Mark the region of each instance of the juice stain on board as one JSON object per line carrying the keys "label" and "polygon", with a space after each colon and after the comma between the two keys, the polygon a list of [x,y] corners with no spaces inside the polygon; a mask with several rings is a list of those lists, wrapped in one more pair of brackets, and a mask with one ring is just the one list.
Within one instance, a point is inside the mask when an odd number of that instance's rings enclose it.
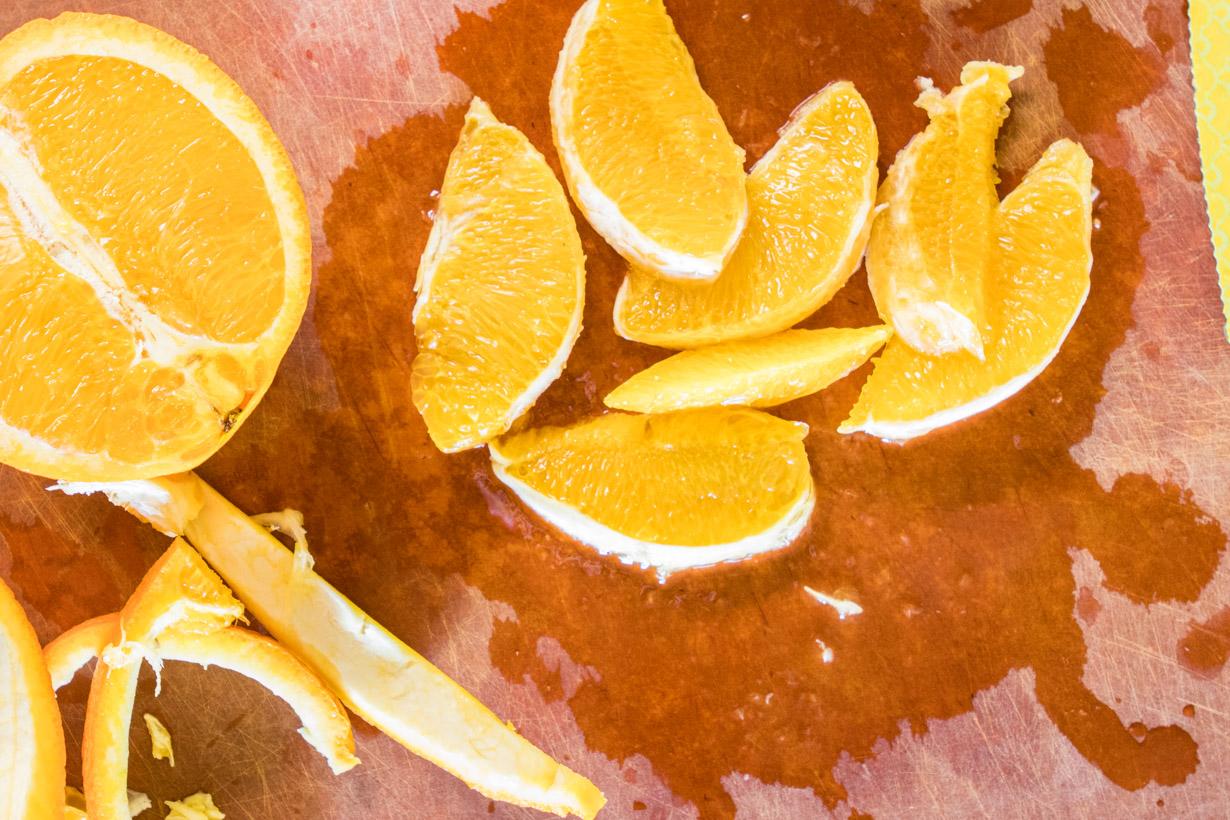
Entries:
{"label": "juice stain on board", "polygon": [[[305,405],[285,378],[276,382],[262,411],[200,471],[243,508],[254,511],[292,505],[307,511],[320,571],[409,644],[427,649],[445,600],[441,580],[453,574],[516,610],[516,621],[499,621],[489,648],[493,662],[512,682],[532,678],[550,700],[567,699],[590,748],[617,760],[643,753],[674,793],[709,817],[730,817],[735,809],[720,780],[731,772],[814,790],[831,806],[845,796],[831,772],[842,755],[866,759],[879,741],[970,710],[974,696],[1017,668],[1033,669],[1038,700],[1062,733],[1111,781],[1125,788],[1180,783],[1196,769],[1199,750],[1183,728],[1120,717],[1082,685],[1086,649],[1079,623],[1097,618],[1096,600],[1079,601],[1071,570],[1071,549],[1086,549],[1098,559],[1108,587],[1140,603],[1194,601],[1215,572],[1226,536],[1181,490],[1139,475],[1123,476],[1107,491],[1068,452],[1091,432],[1104,366],[1131,326],[1132,296],[1145,271],[1139,243],[1148,229],[1140,188],[1164,181],[1134,178],[1119,166],[1130,145],[1116,111],[1145,99],[1161,79],[1155,58],[1079,10],[1066,12],[1030,73],[1055,83],[1066,120],[1020,103],[1012,116],[1054,116],[1053,136],[1088,136],[1095,151],[1098,229],[1090,300],[1055,362],[1029,388],[990,412],[902,447],[833,432],[853,403],[867,369],[820,394],[780,407],[780,414],[812,425],[807,443],[818,491],[817,511],[806,534],[789,550],[743,565],[679,576],[665,585],[559,537],[528,515],[492,476],[481,451],[448,457],[434,449],[409,399],[414,276],[449,153],[456,141],[465,105],[411,119],[357,149],[354,166],[337,179],[323,220],[330,254],[318,270],[314,319],[338,399],[336,409],[273,413]],[[881,138],[881,171],[926,118],[913,104],[917,74],[950,86],[960,66],[927,64],[932,25],[916,0],[804,3],[793,0],[672,0],[668,5],[706,86],[752,162],[769,148],[795,105],[834,79],[854,80],[875,114]],[[575,3],[509,0],[485,18],[467,14],[439,50],[440,63],[491,104],[497,116],[523,129],[558,170],[546,115],[550,76]],[[93,535],[102,544],[140,539],[138,550],[84,550],[31,521],[10,520],[4,534],[14,561],[9,574],[35,612],[56,612],[62,627],[118,606],[165,544],[116,510]],[[667,352],[618,339],[609,316],[625,264],[577,217],[589,263],[585,329],[563,376],[533,409],[527,424],[567,424],[602,412],[602,395]],[[1227,657],[1225,617],[1194,626],[1176,653],[1194,675],[1216,674]],[[876,315],[861,273],[806,326],[870,324]],[[544,636],[593,673],[564,685],[557,667],[535,661]],[[803,586],[857,600],[864,612],[844,621],[806,595]],[[1150,28],[1180,31],[1183,3],[1154,0]],[[1167,238],[1181,248],[1205,240],[1200,225]],[[967,15],[961,30],[972,32],[995,21]],[[817,640],[834,652],[824,664]],[[1110,92],[1090,72],[1116,83]]]}
{"label": "juice stain on board", "polygon": [[[1148,227],[1138,185],[1125,170],[1099,163],[1095,267],[1089,304],[1054,364],[1031,386],[992,412],[903,447],[832,432],[852,404],[866,372],[779,411],[812,426],[807,445],[816,476],[818,509],[804,538],[784,552],[738,567],[682,575],[663,585],[567,541],[530,517],[492,477],[483,452],[444,457],[432,447],[409,401],[412,285],[438,187],[465,106],[439,116],[417,116],[359,149],[354,166],[337,179],[324,223],[332,257],[320,270],[315,317],[344,409],[317,421],[313,458],[330,478],[301,499],[326,529],[317,539],[366,542],[343,572],[368,579],[362,598],[416,602],[388,620],[412,645],[441,603],[437,578],[451,572],[517,611],[516,622],[497,622],[492,660],[513,681],[529,675],[553,698],[563,697],[556,673],[532,661],[539,637],[555,637],[574,661],[597,671],[567,698],[590,747],[617,760],[643,753],[677,796],[695,804],[706,818],[734,813],[719,780],[731,771],[814,790],[831,806],[845,797],[831,773],[841,754],[865,758],[878,740],[971,710],[973,697],[1016,667],[1034,670],[1038,700],[1062,733],[1112,781],[1125,788],[1181,783],[1197,767],[1197,746],[1182,728],[1123,721],[1081,683],[1087,650],[1076,618],[1070,549],[1085,548],[1099,560],[1110,588],[1142,603],[1195,600],[1217,566],[1226,536],[1180,489],[1128,474],[1107,490],[1067,452],[1092,429],[1104,365],[1131,325],[1132,296],[1144,272],[1139,243]],[[868,11],[832,2],[822,15],[797,2],[708,2],[668,4],[703,80],[751,161],[768,149],[794,106],[834,78],[852,79],[869,101],[881,132],[883,167],[926,119],[912,106],[918,74],[953,80],[926,64],[926,16],[914,2],[877,2]],[[557,169],[546,105],[550,77],[573,5],[511,1],[482,17],[467,14],[439,50],[441,64],[531,138]],[[566,424],[602,412],[601,395],[666,353],[616,338],[609,315],[624,263],[578,218],[589,264],[585,330],[563,376],[532,410],[528,424]],[[1069,17],[1046,51],[1065,111],[1077,103],[1102,112],[1087,96],[1097,91],[1064,62],[1082,46],[1085,19]],[[861,274],[807,325],[863,325],[877,320]],[[844,622],[808,598],[802,586],[854,596],[865,612]],[[1137,73],[1141,83],[1110,102],[1132,104],[1148,95],[1157,76]],[[1103,112],[1067,124],[1105,132],[1114,115]],[[1106,53],[1135,61],[1138,55],[1118,34],[1097,30],[1117,41]],[[822,663],[817,638],[835,653],[832,664]],[[382,561],[399,572],[373,573]]]}

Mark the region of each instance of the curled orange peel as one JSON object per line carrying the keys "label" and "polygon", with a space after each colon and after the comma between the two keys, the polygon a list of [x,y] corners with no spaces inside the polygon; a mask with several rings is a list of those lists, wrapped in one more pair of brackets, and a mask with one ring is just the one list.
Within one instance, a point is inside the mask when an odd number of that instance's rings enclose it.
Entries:
{"label": "curled orange peel", "polygon": [[72,494],[105,493],[110,500],[166,534],[185,537],[209,561],[267,630],[318,675],[351,710],[413,752],[446,769],[484,796],[565,816],[594,817],[607,800],[592,782],[551,758],[519,734],[461,686],[371,618],[316,573],[297,566],[292,551],[191,472],[170,477],[129,482],[59,484],[56,489]]}
{"label": "curled orange peel", "polygon": [[341,705],[300,661],[272,640],[232,625],[244,611],[221,580],[183,539],[177,539],[152,567],[120,613],[90,620],[52,642],[45,652],[52,679],[61,685],[94,656],[100,659],[91,683],[83,741],[83,770],[84,790],[91,820],[130,820],[127,786],[129,732],[140,666],[145,659],[158,668],[164,660],[179,660],[231,669],[261,682],[293,708],[304,723],[303,737],[325,756],[334,772],[339,773],[357,765],[349,719]]}
{"label": "curled orange peel", "polygon": [[65,810],[65,747],[61,719],[37,636],[22,607],[8,587],[0,580],[0,817],[16,820],[38,820],[61,817]]}
{"label": "curled orange peel", "polygon": [[[259,682],[293,709],[303,725],[299,733],[328,761],[332,771],[337,775],[358,765],[350,723],[341,704],[308,668],[275,641],[244,628],[232,626],[211,633],[196,635],[169,634],[158,640],[158,652],[163,660],[192,663],[205,667],[214,666],[236,672]],[[46,647],[45,651],[54,687],[58,689],[69,682],[81,668],[104,653],[119,624],[119,613],[113,613],[89,620],[66,632]]]}

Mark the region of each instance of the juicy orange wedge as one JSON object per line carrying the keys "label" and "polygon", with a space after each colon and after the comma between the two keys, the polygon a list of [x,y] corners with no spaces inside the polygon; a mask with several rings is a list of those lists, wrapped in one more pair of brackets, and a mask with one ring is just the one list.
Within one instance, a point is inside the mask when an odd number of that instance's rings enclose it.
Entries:
{"label": "juicy orange wedge", "polygon": [[[172,631],[159,638],[157,650],[160,659],[228,669],[259,682],[293,709],[303,724],[301,735],[324,756],[336,775],[358,765],[349,720],[342,705],[307,667],[275,641],[246,629],[231,626],[211,632],[189,635]],[[46,647],[45,652],[53,683],[57,689],[67,684],[82,667],[105,652],[120,627],[120,613],[113,613],[92,619],[69,630]]]}
{"label": "juicy orange wedge", "polygon": [[988,62],[967,63],[961,74],[961,85],[946,96],[928,84],[917,101],[928,113],[931,123],[899,153],[879,193],[881,211],[874,222],[867,253],[868,281],[882,317],[892,325],[901,340],[920,352],[937,355],[964,350],[981,359],[983,351],[982,327],[985,323],[986,267],[993,239],[992,217],[997,204],[994,142],[1008,111],[1009,83],[1022,75],[1022,69]]}
{"label": "juicy orange wedge", "polygon": [[609,414],[565,428],[545,427],[507,436],[489,446],[494,474],[532,511],[570,537],[628,563],[654,569],[662,579],[673,571],[741,560],[789,545],[806,526],[816,500],[804,442],[808,426],[745,408],[708,407],[658,415]]}
{"label": "juicy orange wedge", "polygon": [[192,473],[165,478],[107,484],[60,485],[68,493],[105,492],[110,500],[163,532],[188,538],[223,576],[267,630],[318,675],[351,710],[407,748],[452,773],[485,796],[565,816],[594,817],[606,800],[593,784],[535,747],[444,673],[373,620],[317,574],[303,567],[283,544]]}
{"label": "juicy orange wedge", "polygon": [[876,194],[878,141],[875,125],[866,103],[851,83],[838,81],[798,107],[775,146],[755,165],[748,179],[750,217],[742,241],[718,279],[711,283],[672,283],[634,265],[618,293],[614,309],[615,330],[626,339],[672,348],[690,348],[774,334],[804,319],[832,298],[858,267],[865,246]]}
{"label": "juicy orange wedge", "polygon": [[691,408],[724,405],[770,407],[816,393],[863,365],[892,335],[887,325],[864,328],[829,328],[814,330],[791,329],[770,337],[726,343],[700,349],[682,351],[634,375],[605,397],[604,402],[608,407],[642,413],[662,413]]}
{"label": "juicy orange wedge", "polygon": [[61,817],[65,810],[65,747],[61,719],[38,638],[23,609],[7,585],[0,581],[0,817],[16,820],[41,820]]}
{"label": "juicy orange wedge", "polygon": [[446,453],[476,447],[508,430],[561,373],[581,329],[585,286],[584,253],[566,195],[546,161],[519,130],[496,120],[485,103],[475,98],[467,114],[461,137],[449,160],[432,229],[419,267],[413,318],[418,348],[411,374],[412,397],[435,444]]}
{"label": "juicy orange wedge", "polygon": [[716,278],[733,252],[747,221],[748,207],[742,152],[728,132],[714,103],[702,90],[692,61],[661,0],[588,0],[576,13],[567,34],[552,82],[550,108],[554,139],[569,188],[590,224],[624,257],[664,277],[709,281]]}
{"label": "juicy orange wedge", "polygon": [[264,395],[304,312],[310,281],[310,241],[304,200],[285,151],[252,101],[210,60],[167,34],[124,17],[66,13],[54,20],[34,20],[0,40],[0,461],[39,475],[78,480],[113,480],[164,474],[196,466],[227,441]]}
{"label": "juicy orange wedge", "polygon": [[979,413],[1007,399],[1035,378],[1053,360],[1084,305],[1090,287],[1092,214],[1092,162],[1080,145],[1064,139],[1052,145],[1015,190],[999,205],[993,227],[998,239],[990,264],[985,361],[980,361],[967,352],[935,357],[921,354],[895,337],[885,348],[841,432],[863,431],[887,440],[906,440]]}

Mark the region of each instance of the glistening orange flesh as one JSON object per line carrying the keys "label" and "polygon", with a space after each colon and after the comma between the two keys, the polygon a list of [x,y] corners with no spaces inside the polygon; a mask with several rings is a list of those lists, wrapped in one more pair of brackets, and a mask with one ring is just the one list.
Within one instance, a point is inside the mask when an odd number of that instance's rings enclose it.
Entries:
{"label": "glistening orange flesh", "polygon": [[117,16],[69,13],[52,20],[34,20],[0,40],[0,461],[39,475],[81,480],[108,480],[166,474],[198,464],[224,444],[259,403],[302,317],[310,283],[310,241],[304,199],[284,150],[252,101],[205,56],[155,28]]}

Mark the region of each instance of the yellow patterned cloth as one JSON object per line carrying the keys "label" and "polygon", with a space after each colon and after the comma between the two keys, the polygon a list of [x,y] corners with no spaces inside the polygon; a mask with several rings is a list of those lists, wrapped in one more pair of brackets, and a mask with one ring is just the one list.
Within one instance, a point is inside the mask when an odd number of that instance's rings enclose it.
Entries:
{"label": "yellow patterned cloth", "polygon": [[1230,3],[1225,0],[1190,0],[1189,7],[1193,71],[1196,91],[1198,129],[1207,200],[1226,321],[1226,336],[1230,340],[1230,143],[1230,46]]}

